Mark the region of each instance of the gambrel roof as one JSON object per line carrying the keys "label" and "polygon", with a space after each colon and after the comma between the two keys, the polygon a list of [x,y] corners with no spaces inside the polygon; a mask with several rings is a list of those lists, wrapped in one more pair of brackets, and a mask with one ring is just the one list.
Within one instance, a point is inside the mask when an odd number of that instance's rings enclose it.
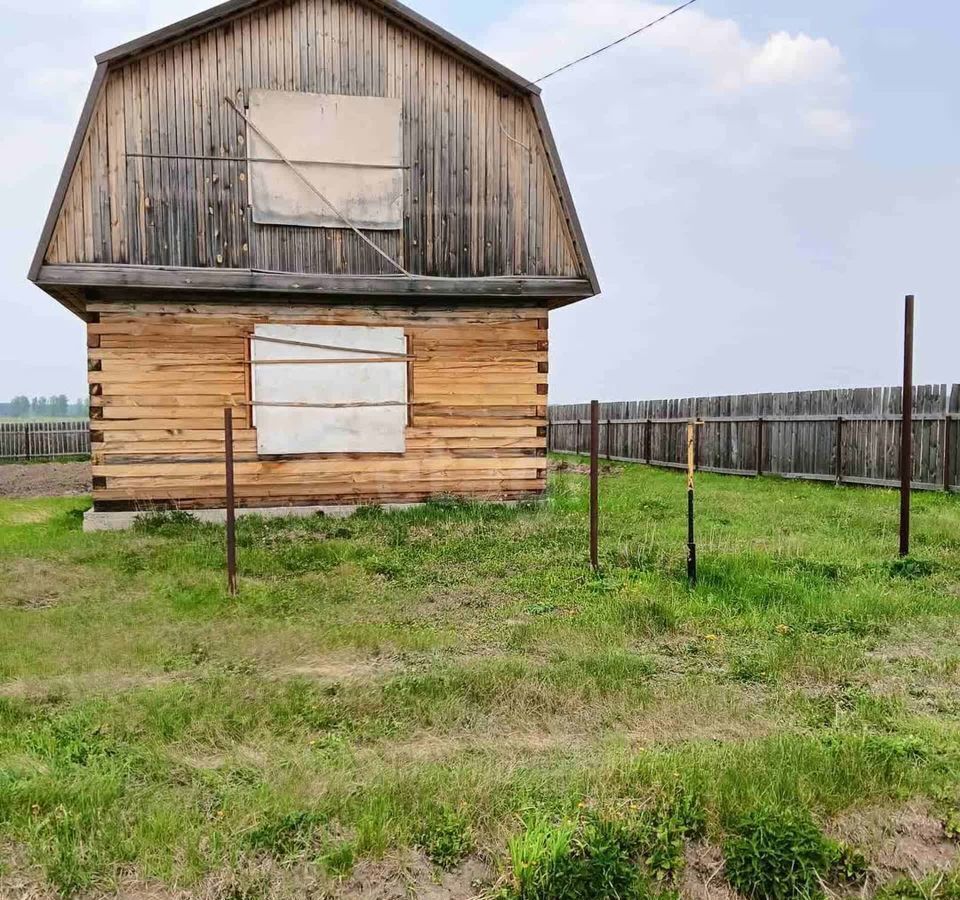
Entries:
{"label": "gambrel roof", "polygon": [[[559,305],[599,293],[598,282],[539,94],[538,87],[395,0],[232,0],[102,53],[28,277],[79,313],[84,291],[121,287],[283,293],[310,291],[321,294],[540,297]],[[235,237],[224,254],[208,253],[211,237],[175,204],[208,207],[210,185],[189,183],[190,196],[157,201],[159,191],[148,183],[149,175],[130,175],[130,160],[145,156],[162,157],[164,122],[159,123],[160,138],[134,135],[130,126],[131,88],[155,93],[165,89],[145,67],[144,59],[167,56],[165,78],[180,78],[178,62],[215,30],[293,7],[308,5],[363,9],[363,15],[408,33],[402,47],[414,43],[437,54],[457,61],[446,70],[449,79],[475,81],[476,104],[449,113],[450,122],[430,122],[440,135],[435,141],[422,123],[423,144],[432,156],[422,161],[410,150],[422,179],[435,177],[439,159],[449,166],[442,128],[475,129],[457,162],[487,168],[487,180],[481,187],[459,184],[422,193],[417,211],[427,218],[422,232],[400,236],[393,249],[404,257],[416,278],[406,282],[381,270],[355,252],[351,258],[360,270],[333,270],[329,253],[308,247],[302,235],[295,265],[283,250],[257,249],[253,226],[241,223],[251,234],[241,247],[254,261],[240,256],[241,238]],[[150,216],[162,216],[169,204],[168,232],[188,226],[187,244],[200,247],[199,253],[149,252]],[[458,220],[454,208],[423,211],[426,203],[451,205],[451,192],[473,190],[468,201],[458,197],[466,213]],[[246,150],[223,133],[220,159],[239,163]],[[287,41],[320,41],[294,22]],[[529,172],[515,161],[525,151],[529,156]],[[195,49],[194,77],[204,69]],[[81,182],[101,174],[100,188]],[[228,224],[213,223],[208,231],[226,232]],[[343,39],[337,52],[356,53]],[[241,175],[234,186],[234,199],[245,178]],[[433,90],[453,91],[452,81]],[[346,259],[353,251],[340,249],[338,259]],[[344,83],[339,93],[359,92]],[[428,77],[417,88],[430,90]],[[205,149],[215,141],[204,134]],[[317,29],[322,13],[313,12]],[[285,236],[280,245],[297,243]],[[503,252],[490,244],[504,242]]]}

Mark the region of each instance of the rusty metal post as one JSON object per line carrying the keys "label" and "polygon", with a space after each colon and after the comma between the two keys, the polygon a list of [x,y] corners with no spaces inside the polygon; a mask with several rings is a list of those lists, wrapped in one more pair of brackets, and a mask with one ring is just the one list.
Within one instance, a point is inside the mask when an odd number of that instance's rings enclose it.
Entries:
{"label": "rusty metal post", "polygon": [[836,426],[835,470],[835,477],[837,486],[842,483],[843,471],[843,453],[842,449],[843,431],[843,417],[838,415]]}
{"label": "rusty metal post", "polygon": [[952,422],[948,408],[944,418],[943,455],[943,490],[950,493],[951,487],[952,449],[952,432],[951,428]]}
{"label": "rusty metal post", "polygon": [[756,465],[756,473],[758,477],[763,476],[764,428],[764,420],[761,415],[757,420],[757,442]]}
{"label": "rusty metal post", "polygon": [[913,431],[913,360],[914,338],[914,311],[915,299],[913,295],[908,295],[905,300],[902,417],[900,471],[901,479],[900,514],[900,534],[899,551],[901,558],[910,554],[910,522],[911,488],[913,457],[912,447]]}
{"label": "rusty metal post", "polygon": [[690,587],[695,587],[697,583],[697,561],[695,535],[694,475],[696,467],[696,451],[695,447],[697,426],[695,422],[691,420],[687,426],[687,502],[688,536],[687,574]]}
{"label": "rusty metal post", "polygon": [[599,570],[598,547],[599,511],[599,401],[593,400],[590,407],[590,554],[591,566],[595,572]]}
{"label": "rusty metal post", "polygon": [[233,441],[233,428],[232,409],[225,407],[224,414],[225,477],[226,483],[226,549],[227,561],[228,589],[231,596],[236,596],[237,592],[235,515],[234,464]]}

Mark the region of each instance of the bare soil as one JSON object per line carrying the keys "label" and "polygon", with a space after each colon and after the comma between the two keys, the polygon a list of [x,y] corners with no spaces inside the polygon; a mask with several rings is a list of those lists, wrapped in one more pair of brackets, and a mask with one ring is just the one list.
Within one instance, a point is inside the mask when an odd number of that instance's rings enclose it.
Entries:
{"label": "bare soil", "polygon": [[707,842],[698,842],[687,846],[685,853],[686,864],[680,886],[681,897],[687,900],[734,900],[736,893],[725,881],[723,875],[724,864],[722,854],[719,848]]}
{"label": "bare soil", "polygon": [[71,462],[69,463],[42,463],[22,465],[18,464],[0,465],[0,497],[9,498],[22,498],[79,495],[90,493],[92,487],[90,462]]}
{"label": "bare soil", "polygon": [[831,830],[839,837],[862,851],[871,861],[871,874],[873,882],[881,884],[904,875],[918,880],[930,874],[948,871],[958,863],[958,845],[947,836],[941,822],[936,816],[928,803],[915,801],[898,808],[888,806],[870,807],[850,812],[838,819]]}

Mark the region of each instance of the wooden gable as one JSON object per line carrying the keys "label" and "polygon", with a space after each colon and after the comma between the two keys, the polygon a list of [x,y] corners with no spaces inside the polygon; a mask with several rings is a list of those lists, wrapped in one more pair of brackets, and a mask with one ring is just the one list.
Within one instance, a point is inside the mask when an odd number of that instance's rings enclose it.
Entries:
{"label": "wooden gable", "polygon": [[104,55],[31,276],[45,286],[40,268],[49,269],[51,282],[60,267],[155,267],[339,276],[395,276],[396,270],[351,230],[254,224],[248,200],[246,125],[227,99],[242,107],[251,90],[260,89],[398,98],[403,108],[403,228],[398,231],[367,231],[365,236],[412,275],[451,279],[551,277],[578,283],[577,296],[590,296],[598,289],[536,88],[394,2],[359,0],[235,0],[214,11]]}

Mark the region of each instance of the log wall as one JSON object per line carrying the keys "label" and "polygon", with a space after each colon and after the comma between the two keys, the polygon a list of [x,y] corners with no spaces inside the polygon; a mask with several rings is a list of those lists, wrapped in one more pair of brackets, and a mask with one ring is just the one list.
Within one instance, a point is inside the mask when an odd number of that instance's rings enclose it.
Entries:
{"label": "log wall", "polygon": [[[234,405],[237,498],[239,505],[248,507],[316,504],[418,501],[443,494],[505,500],[539,495],[546,487],[547,311],[541,307],[282,306],[261,304],[192,306],[175,303],[92,304],[97,321],[88,325],[94,501],[100,510],[174,506],[187,509],[224,506],[223,408]],[[276,323],[402,326],[411,340],[415,359],[412,365],[413,424],[407,429],[407,451],[401,455],[339,454],[259,459],[250,414],[249,337],[256,323]]]}

